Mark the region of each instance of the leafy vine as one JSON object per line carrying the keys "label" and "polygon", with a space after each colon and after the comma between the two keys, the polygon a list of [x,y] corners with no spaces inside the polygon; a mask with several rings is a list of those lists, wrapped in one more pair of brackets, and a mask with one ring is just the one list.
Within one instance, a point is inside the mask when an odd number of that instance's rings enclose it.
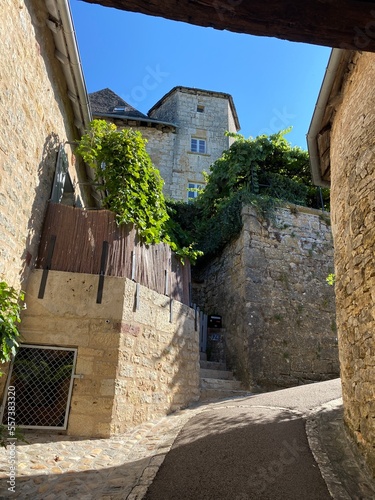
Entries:
{"label": "leafy vine", "polygon": [[[183,209],[180,204],[174,204],[174,208],[177,213],[175,219],[185,233],[185,238],[196,243],[205,255],[216,255],[232,239],[238,235],[242,228],[241,211],[244,204],[253,205],[264,219],[273,220],[275,213],[275,208],[287,202],[302,206],[319,207],[321,200],[319,189],[312,185],[309,163],[308,153],[300,148],[291,146],[284,136],[290,130],[285,130],[269,136],[263,135],[255,138],[245,139],[242,135],[228,133],[235,141],[210,168],[210,172],[206,174],[206,187],[198,196],[194,204]],[[329,190],[325,189],[321,192],[325,207],[329,208]]]}
{"label": "leafy vine", "polygon": [[[20,336],[18,325],[21,321],[21,311],[23,308],[24,296],[24,292],[19,292],[13,287],[8,285],[5,281],[0,281],[0,326],[1,340],[0,363],[4,363],[9,362],[16,353],[19,346],[18,340]],[[4,374],[0,371],[0,376]]]}
{"label": "leafy vine", "polygon": [[103,206],[116,213],[118,224],[133,224],[144,244],[167,243],[180,258],[188,257],[193,263],[200,254],[191,244],[181,245],[173,228],[173,224],[168,213],[165,199],[162,191],[163,181],[158,170],[153,165],[151,159],[146,150],[146,142],[138,131],[127,129],[118,130],[116,126],[103,120],[93,120],[86,134],[82,136],[76,151],[94,171],[98,188],[104,192]]}

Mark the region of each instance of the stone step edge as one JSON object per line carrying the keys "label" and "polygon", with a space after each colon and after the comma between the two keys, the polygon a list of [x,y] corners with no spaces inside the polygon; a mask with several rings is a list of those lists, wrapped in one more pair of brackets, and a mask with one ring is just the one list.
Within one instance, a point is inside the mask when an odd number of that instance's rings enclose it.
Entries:
{"label": "stone step edge", "polygon": [[255,394],[251,392],[250,391],[233,389],[219,389],[221,388],[216,389],[204,388],[200,388],[200,392],[216,392],[221,393],[219,392],[228,393],[245,394],[250,396]]}
{"label": "stone step edge", "polygon": [[210,379],[231,380],[231,381],[235,380],[233,374],[233,372],[228,370],[218,370],[201,368],[200,371],[200,378]]}
{"label": "stone step edge", "polygon": [[200,367],[202,369],[210,369],[217,370],[217,369],[225,371],[226,369],[227,371],[226,365],[225,363],[215,362],[201,360]]}
{"label": "stone step edge", "polygon": [[241,385],[241,382],[234,380],[217,379],[201,378],[200,381],[200,387],[201,389],[224,390],[242,390],[240,389]]}
{"label": "stone step edge", "polygon": [[244,390],[239,390],[217,389],[201,389],[200,401],[203,401],[213,399],[223,399],[233,397],[249,397],[255,394]]}

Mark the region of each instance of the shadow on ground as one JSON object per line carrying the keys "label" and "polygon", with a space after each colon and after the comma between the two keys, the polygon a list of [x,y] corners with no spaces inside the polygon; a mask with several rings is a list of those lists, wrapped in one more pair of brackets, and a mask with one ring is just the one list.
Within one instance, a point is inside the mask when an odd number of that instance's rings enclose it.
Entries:
{"label": "shadow on ground", "polygon": [[[245,407],[241,401],[241,406],[215,407],[208,411],[203,411],[191,419],[182,430],[157,473],[162,457],[148,457],[119,464],[113,467],[101,467],[101,461],[95,460],[95,470],[90,469],[90,457],[76,457],[75,442],[67,441],[63,435],[59,447],[71,447],[70,460],[75,459],[77,469],[62,473],[56,469],[42,470],[46,463],[54,459],[51,443],[37,444],[38,453],[34,455],[29,467],[34,467],[35,475],[17,477],[15,498],[27,498],[48,500],[68,498],[93,499],[126,499],[136,485],[147,467],[150,474],[150,483],[157,472],[146,496],[147,500],[208,500],[289,499],[322,500],[331,498],[308,445],[303,419],[295,412],[283,409],[251,406]],[[1,494],[6,493],[6,484],[3,480]],[[108,450],[104,450],[102,454],[108,454]]]}
{"label": "shadow on ground", "polygon": [[245,408],[224,408],[202,413],[191,419],[179,435],[161,467],[146,496],[147,500],[243,500],[258,499],[287,500],[318,500],[331,499],[330,495],[309,447],[305,431],[304,420],[293,412],[265,407]]}
{"label": "shadow on ground", "polygon": [[[369,500],[375,498],[375,488],[363,472],[363,465],[344,432],[339,386],[338,380],[248,397],[221,401],[207,405],[195,405],[191,408],[143,429],[135,429],[131,435],[99,440],[78,439],[68,436],[45,433],[33,433],[32,444],[18,447],[18,471],[14,499],[61,500],[70,498],[108,500],[141,500],[148,486],[145,500],[322,500],[331,498],[309,446],[306,433],[306,413],[310,444],[312,434],[318,444],[318,453],[313,449],[320,465],[330,466],[331,481],[344,486],[344,496],[335,496],[336,500],[353,499]],[[0,498],[8,498],[6,478],[7,469],[6,454],[0,448],[0,478]],[[320,411],[309,414],[310,409],[319,407]]]}

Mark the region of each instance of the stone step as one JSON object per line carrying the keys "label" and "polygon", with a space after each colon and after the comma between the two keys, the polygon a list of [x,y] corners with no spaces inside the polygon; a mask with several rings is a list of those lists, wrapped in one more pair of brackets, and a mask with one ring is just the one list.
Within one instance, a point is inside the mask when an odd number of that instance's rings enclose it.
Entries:
{"label": "stone step", "polygon": [[222,399],[236,397],[246,397],[252,394],[247,391],[243,390],[241,382],[234,380],[228,380],[208,378],[201,378],[200,389],[200,401],[204,401]]}
{"label": "stone step", "polygon": [[242,389],[242,385],[240,381],[210,378],[200,378],[200,385],[201,389],[205,390],[209,389],[210,390],[219,390],[234,391]]}
{"label": "stone step", "polygon": [[226,369],[226,364],[224,363],[214,362],[202,360],[200,362],[200,367],[201,369],[216,370],[221,370],[225,371]]}
{"label": "stone step", "polygon": [[246,391],[240,390],[230,390],[208,389],[202,388],[200,394],[200,401],[206,401],[223,399],[237,397],[248,397],[252,395],[251,393]]}
{"label": "stone step", "polygon": [[201,368],[200,371],[200,378],[205,378],[210,379],[208,378],[217,379],[233,380],[233,374],[232,372],[227,370],[223,370],[205,369]]}

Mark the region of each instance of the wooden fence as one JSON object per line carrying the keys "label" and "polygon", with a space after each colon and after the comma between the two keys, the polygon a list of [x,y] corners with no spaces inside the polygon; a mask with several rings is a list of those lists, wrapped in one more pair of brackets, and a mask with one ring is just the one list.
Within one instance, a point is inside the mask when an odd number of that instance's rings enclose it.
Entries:
{"label": "wooden fence", "polygon": [[132,226],[117,225],[114,214],[107,210],[85,210],[59,204],[50,203],[48,207],[41,239],[37,264],[38,268],[78,273],[85,273],[129,278],[161,294],[167,295],[185,304],[190,306],[190,264],[186,259],[183,265],[167,244],[162,244],[147,246],[141,244],[136,232]]}

